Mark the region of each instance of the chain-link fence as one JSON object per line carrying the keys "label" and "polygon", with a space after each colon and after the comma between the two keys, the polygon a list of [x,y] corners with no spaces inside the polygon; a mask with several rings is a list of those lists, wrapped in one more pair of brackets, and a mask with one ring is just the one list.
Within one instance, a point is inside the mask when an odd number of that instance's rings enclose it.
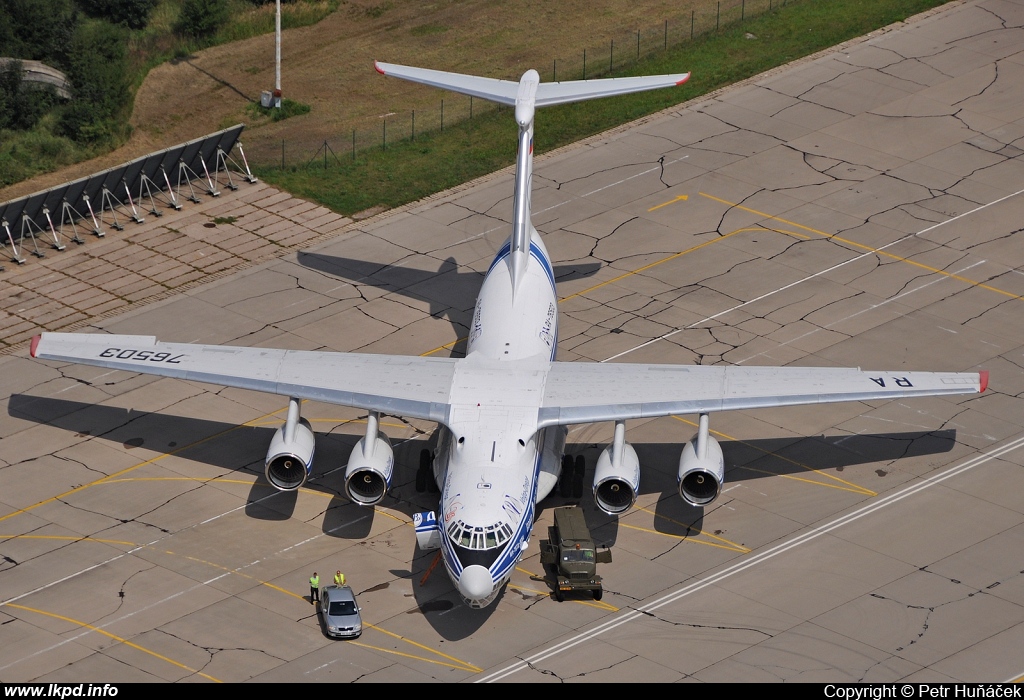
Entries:
{"label": "chain-link fence", "polygon": [[[447,92],[434,108],[412,110],[406,113],[395,112],[358,121],[348,128],[330,137],[286,135],[277,142],[261,141],[245,144],[252,164],[261,166],[327,168],[346,159],[352,161],[369,149],[385,149],[401,141],[413,140],[428,133],[441,131],[458,123],[500,108],[493,103]],[[585,48],[578,55],[553,59],[548,66],[536,66],[543,82],[608,77],[627,70],[638,62],[697,38],[733,27],[747,19],[762,15],[800,0],[722,0],[703,5],[685,15],[663,20],[658,24],[617,35],[605,44]]]}

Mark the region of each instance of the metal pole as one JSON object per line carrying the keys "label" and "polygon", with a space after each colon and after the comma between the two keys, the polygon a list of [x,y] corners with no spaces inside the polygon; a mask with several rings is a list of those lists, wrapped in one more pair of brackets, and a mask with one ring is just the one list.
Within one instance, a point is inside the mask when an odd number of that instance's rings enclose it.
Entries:
{"label": "metal pole", "polygon": [[440,106],[440,130],[443,134],[443,129],[444,107],[444,102],[442,98]]}
{"label": "metal pole", "polygon": [[586,77],[586,49],[584,49],[583,54],[583,78],[585,81]]}
{"label": "metal pole", "polygon": [[356,131],[353,127],[352,134],[352,156],[354,162],[356,159]]}
{"label": "metal pole", "polygon": [[720,0],[717,4],[716,19],[716,33],[719,29],[720,23]]}
{"label": "metal pole", "polygon": [[668,20],[665,20],[664,25],[664,50],[667,50],[667,46],[668,26]]}
{"label": "metal pole", "polygon": [[[275,34],[276,34],[275,47],[275,89],[277,94],[280,95],[281,87],[281,1],[277,0],[276,5]],[[275,106],[280,106],[280,103]]]}
{"label": "metal pole", "polygon": [[281,163],[282,171],[285,167],[285,142],[286,141],[282,140],[281,153]]}
{"label": "metal pole", "polygon": [[614,45],[614,40],[612,39],[610,43],[610,58],[609,73],[613,73],[613,67]]}
{"label": "metal pole", "polygon": [[741,0],[741,22],[743,22],[745,18],[745,0]]}
{"label": "metal pole", "polygon": [[639,29],[637,31],[637,61],[639,61],[640,55],[640,51],[641,33]]}
{"label": "metal pole", "polygon": [[552,80],[553,82],[557,82],[557,59],[553,59],[553,76]]}
{"label": "metal pole", "polygon": [[469,112],[469,118],[472,119],[473,117],[473,97],[474,96],[470,95]]}
{"label": "metal pole", "polygon": [[412,119],[411,140],[414,141],[415,139],[415,110],[412,110]]}
{"label": "metal pole", "polygon": [[382,144],[382,150],[386,150],[386,117],[383,121]]}
{"label": "metal pole", "polygon": [[691,10],[691,32],[690,39],[692,40],[694,37],[694,24],[695,10]]}
{"label": "metal pole", "polygon": [[324,153],[324,169],[326,172],[327,166],[327,161],[328,147],[326,139],[325,140],[323,145]]}

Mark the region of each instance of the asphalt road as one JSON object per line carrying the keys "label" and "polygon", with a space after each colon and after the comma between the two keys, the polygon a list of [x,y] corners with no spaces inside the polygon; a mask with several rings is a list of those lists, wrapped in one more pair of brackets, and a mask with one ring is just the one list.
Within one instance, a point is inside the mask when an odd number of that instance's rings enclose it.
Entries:
{"label": "asphalt road", "polygon": [[[992,0],[960,3],[538,160],[534,177],[534,221],[554,259],[561,292],[559,358],[568,360],[845,366],[898,370],[991,370],[985,395],[730,413],[711,417],[729,469],[722,497],[706,509],[689,508],[675,493],[679,447],[695,432],[691,416],[628,423],[644,471],[637,507],[618,519],[599,514],[588,494],[580,502],[597,539],[612,546],[604,599],[553,600],[537,547],[561,498],[545,500],[526,556],[497,604],[482,612],[466,609],[440,567],[427,575],[434,555],[417,550],[410,516],[437,503],[414,489],[416,459],[433,426],[389,417],[381,423],[395,445],[398,471],[383,507],[362,509],[340,494],[347,453],[363,431],[358,411],[307,403],[318,441],[314,478],[299,493],[277,494],[261,477],[266,447],[286,408],[281,397],[30,360],[23,345],[0,362],[0,624],[0,677],[7,681],[1006,681],[1024,675],[1024,434],[1018,395],[1024,388],[1024,249],[1015,241],[1024,212],[1024,3]],[[163,340],[413,354],[460,352],[478,284],[509,229],[513,176],[504,171],[432,199],[324,234],[309,248],[239,268],[91,321],[95,330],[159,335]],[[317,570],[325,581],[340,567],[358,595],[368,627],[357,641],[328,641],[308,600],[308,577]],[[252,230],[266,213],[243,188],[218,200],[215,215]],[[588,479],[613,426],[602,424],[572,429],[569,450],[588,459]],[[181,234],[201,241],[202,225]]]}

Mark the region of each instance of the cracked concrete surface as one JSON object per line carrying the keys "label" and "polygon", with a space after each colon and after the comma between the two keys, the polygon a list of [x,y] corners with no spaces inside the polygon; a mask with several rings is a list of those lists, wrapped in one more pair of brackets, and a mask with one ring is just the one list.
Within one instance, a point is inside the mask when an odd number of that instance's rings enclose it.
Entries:
{"label": "cracked concrete surface", "polygon": [[[562,498],[543,502],[532,546],[495,609],[468,612],[440,570],[420,583],[434,557],[415,548],[410,516],[437,506],[433,496],[414,491],[415,466],[434,426],[386,416],[398,467],[389,498],[375,511],[358,508],[342,496],[343,465],[363,429],[357,411],[311,403],[303,408],[318,434],[315,476],[302,493],[278,494],[262,482],[263,455],[285,407],[277,396],[28,360],[24,340],[39,328],[156,334],[167,340],[409,354],[460,353],[476,290],[511,221],[512,179],[508,171],[372,219],[352,223],[264,186],[246,188],[116,235],[1,273],[12,289],[0,319],[0,378],[7,407],[0,422],[0,676],[8,680],[457,681],[499,676],[532,681],[1003,681],[1019,673],[1024,634],[1024,470],[1017,444],[1024,387],[1024,248],[1018,245],[1024,204],[1024,3],[1001,0],[962,1],[537,160],[533,216],[553,257],[561,301],[559,357],[566,360],[812,365],[992,371],[983,397],[791,408],[713,416],[729,469],[722,496],[705,510],[686,507],[675,493],[679,448],[695,429],[689,417],[631,422],[627,433],[643,464],[642,492],[634,510],[616,520],[597,513],[588,495],[581,502],[597,540],[612,546],[604,599],[555,602],[542,581],[537,544]],[[327,641],[306,596],[313,569],[327,577],[343,568],[371,626],[356,644]],[[573,426],[568,446],[592,465],[612,434],[609,425]],[[886,507],[831,530],[837,519],[875,505]],[[581,641],[550,656],[547,651],[578,634]],[[633,614],[629,621],[599,634],[600,626]],[[940,481],[950,468],[977,466]]]}

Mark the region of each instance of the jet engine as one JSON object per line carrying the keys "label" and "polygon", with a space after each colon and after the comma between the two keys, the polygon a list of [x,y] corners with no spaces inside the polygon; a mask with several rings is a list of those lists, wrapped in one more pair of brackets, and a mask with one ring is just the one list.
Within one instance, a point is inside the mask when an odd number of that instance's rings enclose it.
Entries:
{"label": "jet engine", "polygon": [[685,445],[681,454],[678,475],[680,497],[692,505],[697,506],[708,505],[718,497],[723,483],[725,467],[723,453],[718,441],[708,434],[708,414],[701,414],[698,433]]}
{"label": "jet engine", "polygon": [[378,431],[378,414],[371,413],[367,423],[367,434],[357,442],[351,453],[345,474],[345,486],[348,497],[354,502],[361,505],[374,505],[380,502],[386,494],[393,474],[394,464],[393,451],[387,436]]}
{"label": "jet engine", "polygon": [[268,481],[279,490],[288,491],[297,489],[303,485],[311,472],[315,447],[315,440],[313,432],[308,421],[299,416],[299,400],[291,398],[286,424],[278,429],[272,439],[267,453],[265,465],[265,474]]}
{"label": "jet engine", "polygon": [[616,515],[629,509],[634,503],[638,494],[640,475],[639,460],[633,447],[624,440],[625,426],[623,422],[617,422],[615,428],[615,437],[612,445],[606,448],[598,458],[594,478],[594,496],[597,506],[604,512],[610,515]]}

